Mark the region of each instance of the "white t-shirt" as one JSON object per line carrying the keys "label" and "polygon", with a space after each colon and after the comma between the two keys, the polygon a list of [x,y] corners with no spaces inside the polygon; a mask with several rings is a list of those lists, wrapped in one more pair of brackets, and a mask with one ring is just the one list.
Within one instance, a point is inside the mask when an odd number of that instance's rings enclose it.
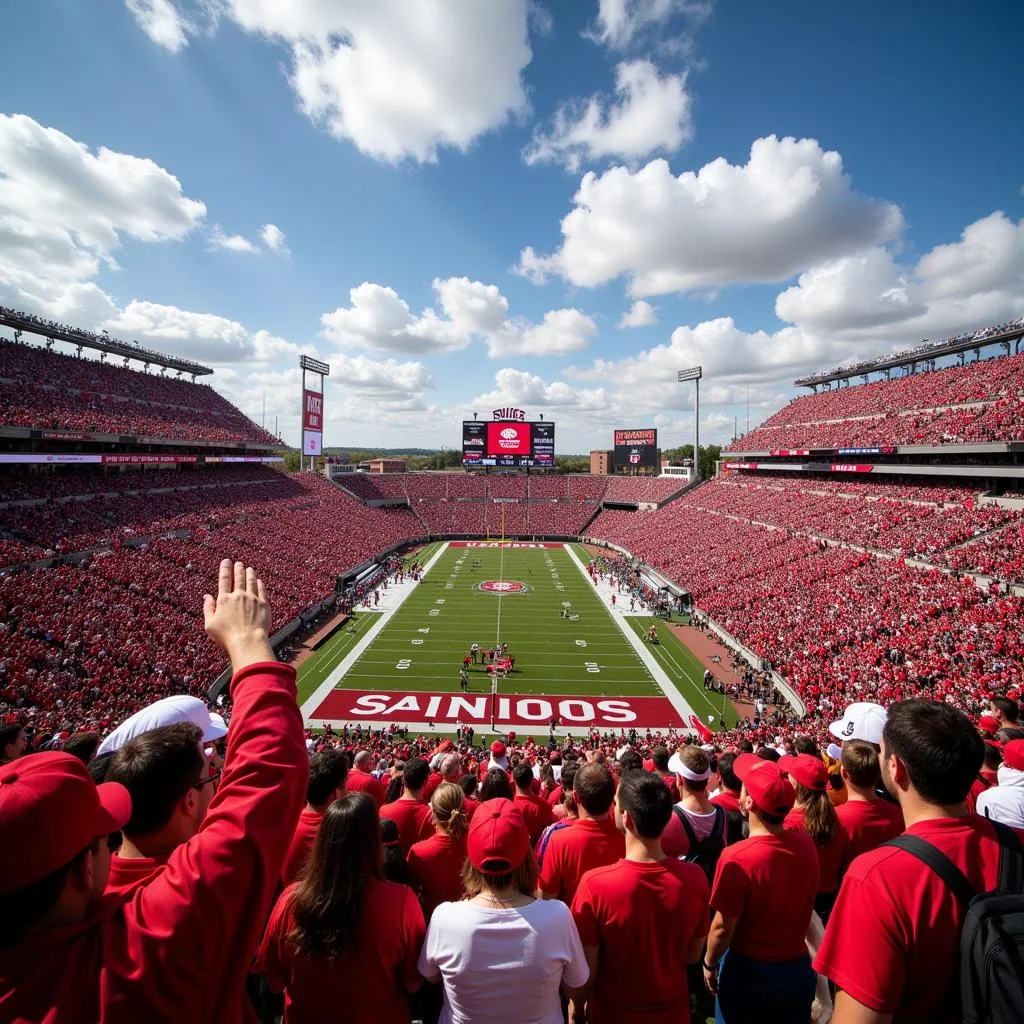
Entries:
{"label": "white t-shirt", "polygon": [[432,915],[419,961],[419,972],[429,981],[444,981],[445,1001],[439,1024],[562,1024],[559,987],[563,981],[570,988],[581,988],[590,977],[579,935],[568,908],[561,901],[536,901],[524,907],[508,909],[480,906],[467,901],[440,904]]}

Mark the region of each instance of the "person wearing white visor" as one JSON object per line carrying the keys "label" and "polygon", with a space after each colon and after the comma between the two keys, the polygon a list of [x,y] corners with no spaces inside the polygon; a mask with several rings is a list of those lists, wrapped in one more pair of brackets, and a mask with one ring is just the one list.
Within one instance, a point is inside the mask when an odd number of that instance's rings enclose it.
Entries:
{"label": "person wearing white visor", "polygon": [[97,751],[97,756],[114,753],[135,737],[156,728],[179,723],[191,723],[198,726],[202,732],[202,743],[209,744],[221,739],[227,734],[227,728],[221,715],[211,715],[205,702],[198,698],[185,695],[176,695],[159,700],[131,716],[104,739]]}
{"label": "person wearing white visor", "polygon": [[841,719],[830,724],[828,731],[841,742],[849,740],[862,740],[880,748],[883,730],[887,719],[887,710],[875,702],[854,702],[846,708]]}

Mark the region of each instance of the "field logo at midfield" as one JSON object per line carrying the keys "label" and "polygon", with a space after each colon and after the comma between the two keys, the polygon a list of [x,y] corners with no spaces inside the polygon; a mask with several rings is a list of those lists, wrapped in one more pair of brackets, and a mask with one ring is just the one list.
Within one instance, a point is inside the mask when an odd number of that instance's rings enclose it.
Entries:
{"label": "field logo at midfield", "polygon": [[479,583],[479,589],[485,592],[503,595],[521,594],[527,591],[527,586],[521,582],[517,581],[503,581],[492,580]]}

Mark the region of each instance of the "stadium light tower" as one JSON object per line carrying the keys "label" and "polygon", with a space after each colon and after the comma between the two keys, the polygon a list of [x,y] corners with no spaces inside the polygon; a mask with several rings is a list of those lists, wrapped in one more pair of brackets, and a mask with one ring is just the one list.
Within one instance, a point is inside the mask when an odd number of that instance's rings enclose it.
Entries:
{"label": "stadium light tower", "polygon": [[699,455],[699,385],[702,374],[702,366],[698,366],[677,371],[677,381],[681,383],[692,381],[695,383],[695,411],[693,457],[693,482],[697,482],[700,478]]}

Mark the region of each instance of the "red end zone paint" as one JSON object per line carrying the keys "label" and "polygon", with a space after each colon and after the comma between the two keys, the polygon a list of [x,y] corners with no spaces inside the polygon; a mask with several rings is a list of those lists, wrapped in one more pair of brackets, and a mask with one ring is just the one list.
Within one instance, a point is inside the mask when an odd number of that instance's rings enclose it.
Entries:
{"label": "red end zone paint", "polygon": [[[555,697],[547,696],[504,694],[497,697],[496,726],[521,730],[544,728],[556,714],[565,728],[684,728],[684,721],[665,697],[590,697],[575,695]],[[432,722],[438,726],[470,725],[490,728],[490,694],[416,693],[333,690],[310,717],[311,722],[326,721],[352,723],[360,720],[385,721],[411,725]]]}
{"label": "red end zone paint", "polygon": [[447,545],[451,548],[502,548],[550,549],[559,549],[563,547],[563,543],[541,542],[459,541],[449,541]]}

